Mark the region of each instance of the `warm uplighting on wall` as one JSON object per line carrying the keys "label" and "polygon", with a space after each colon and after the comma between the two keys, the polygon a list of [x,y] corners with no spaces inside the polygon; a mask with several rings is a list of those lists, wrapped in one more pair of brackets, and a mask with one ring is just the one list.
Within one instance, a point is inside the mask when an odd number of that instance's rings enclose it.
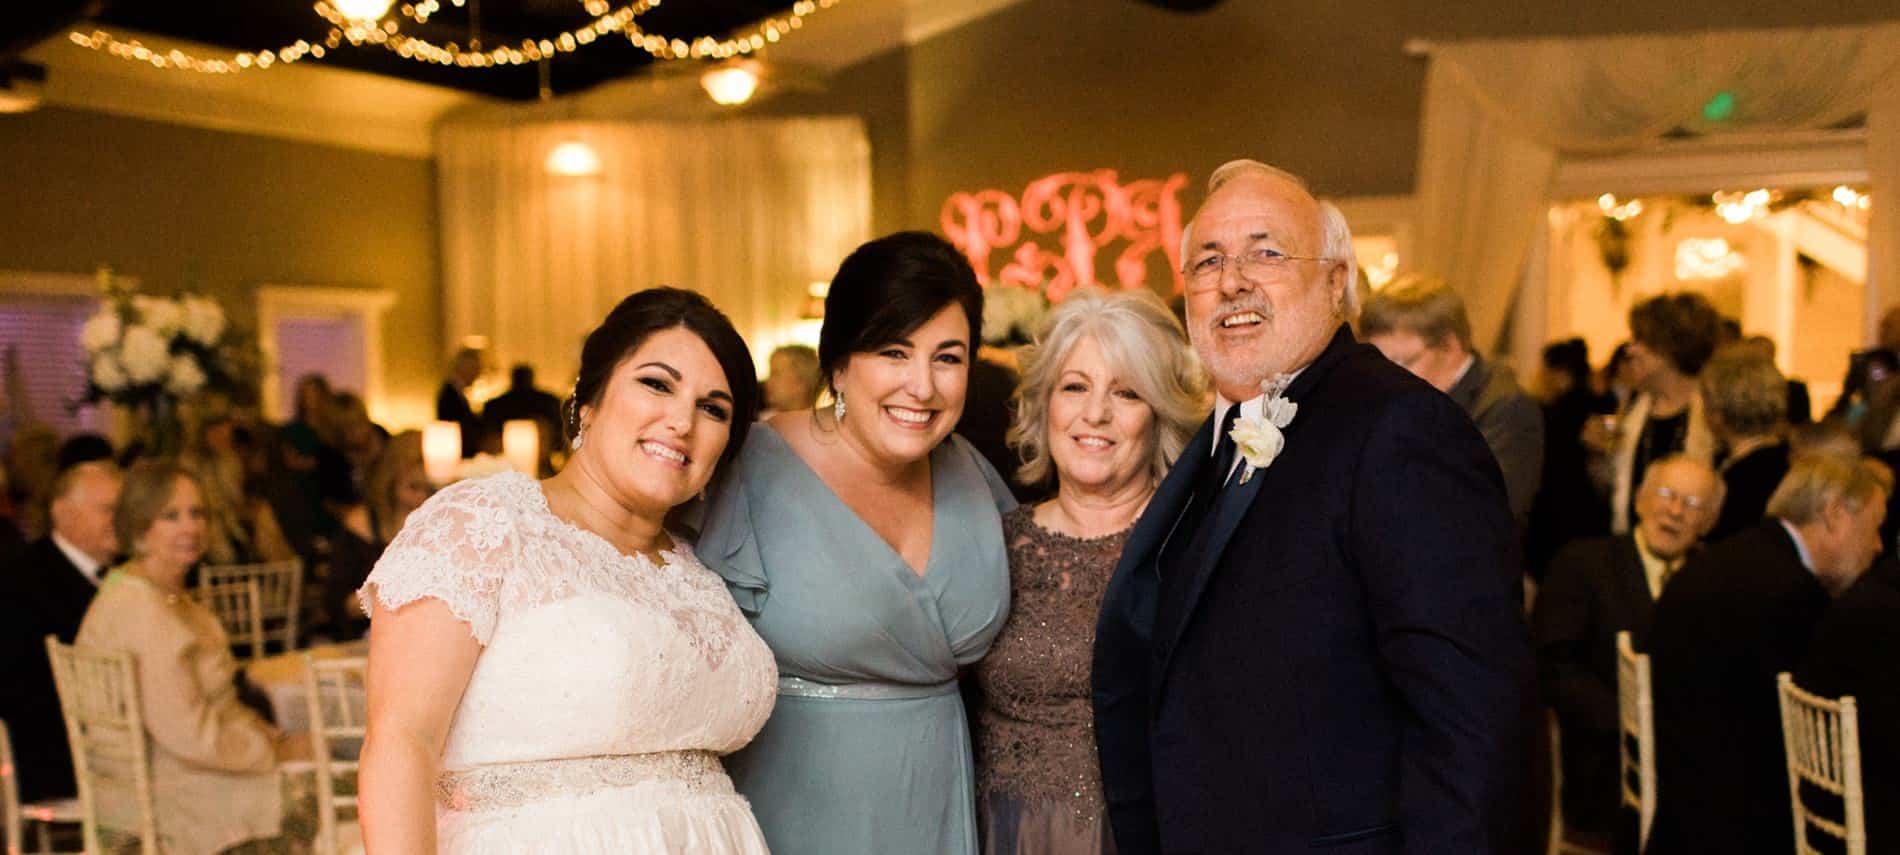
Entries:
{"label": "warm uplighting on wall", "polygon": [[519,419],[504,422],[502,439],[503,456],[514,469],[532,477],[538,477],[541,445],[539,423],[530,419]]}
{"label": "warm uplighting on wall", "polygon": [[757,89],[759,79],[756,71],[745,64],[723,66],[709,70],[700,77],[701,85],[715,103],[728,106],[743,104],[749,100]]}
{"label": "warm uplighting on wall", "polygon": [[436,421],[424,427],[422,441],[425,471],[428,478],[437,485],[446,485],[456,479],[461,463],[461,428],[456,422]]}
{"label": "warm uplighting on wall", "polygon": [[598,175],[602,172],[602,162],[595,150],[584,142],[576,140],[571,140],[559,144],[551,150],[546,161],[546,169],[550,174],[567,177],[588,177]]}

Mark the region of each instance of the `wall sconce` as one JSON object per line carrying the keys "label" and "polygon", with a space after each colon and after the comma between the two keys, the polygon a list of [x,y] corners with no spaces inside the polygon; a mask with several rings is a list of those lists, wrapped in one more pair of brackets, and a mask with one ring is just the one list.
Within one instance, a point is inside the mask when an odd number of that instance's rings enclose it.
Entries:
{"label": "wall sconce", "polygon": [[460,425],[454,422],[436,421],[424,426],[422,439],[424,464],[427,477],[439,487],[456,481],[461,464],[462,439]]}
{"label": "wall sconce", "polygon": [[829,282],[823,281],[815,281],[808,285],[806,291],[806,297],[800,317],[809,320],[822,320],[824,316],[824,307],[826,298],[828,294]]}
{"label": "wall sconce", "polygon": [[550,152],[545,163],[545,169],[549,174],[566,177],[590,177],[599,175],[602,170],[602,161],[597,152],[586,143],[578,140],[569,140],[554,147]]}

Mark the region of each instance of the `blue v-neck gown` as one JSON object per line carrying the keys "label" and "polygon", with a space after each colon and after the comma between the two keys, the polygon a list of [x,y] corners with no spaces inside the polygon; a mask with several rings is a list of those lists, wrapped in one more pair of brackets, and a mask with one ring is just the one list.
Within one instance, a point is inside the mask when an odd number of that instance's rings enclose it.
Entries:
{"label": "blue v-neck gown", "polygon": [[1008,607],[1008,574],[999,514],[1014,505],[1007,488],[967,442],[953,435],[931,454],[934,509],[932,549],[921,578],[803,462],[773,428],[756,428],[708,510],[698,547],[701,560],[725,577],[732,594],[776,656],[781,679],[779,699],[770,720],[748,747],[726,759],[736,786],[749,800],[773,852],[787,855],[973,855],[977,850],[971,743],[956,682],[958,668],[981,659],[1004,623]]}

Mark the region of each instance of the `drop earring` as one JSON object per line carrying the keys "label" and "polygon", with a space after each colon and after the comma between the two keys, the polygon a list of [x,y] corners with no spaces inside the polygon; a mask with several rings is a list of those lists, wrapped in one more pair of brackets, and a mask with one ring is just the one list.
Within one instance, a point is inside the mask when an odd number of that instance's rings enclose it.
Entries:
{"label": "drop earring", "polygon": [[847,409],[845,400],[841,391],[834,392],[834,403],[833,407],[834,419],[836,423],[841,423],[845,416]]}
{"label": "drop earring", "polygon": [[570,447],[571,451],[577,452],[582,448],[583,442],[583,435],[577,432],[570,442]]}

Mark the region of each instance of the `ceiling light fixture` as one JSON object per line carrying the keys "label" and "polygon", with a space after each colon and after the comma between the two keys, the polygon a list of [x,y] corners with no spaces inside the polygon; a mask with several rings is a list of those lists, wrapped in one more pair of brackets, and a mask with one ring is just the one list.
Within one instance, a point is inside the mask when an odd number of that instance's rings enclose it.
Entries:
{"label": "ceiling light fixture", "polygon": [[718,67],[706,71],[700,78],[701,85],[715,103],[728,106],[743,104],[749,100],[756,90],[759,82],[758,74],[748,65],[738,64]]}
{"label": "ceiling light fixture", "polygon": [[393,4],[393,0],[332,0],[337,10],[344,16],[353,21],[373,23],[385,17]]}

